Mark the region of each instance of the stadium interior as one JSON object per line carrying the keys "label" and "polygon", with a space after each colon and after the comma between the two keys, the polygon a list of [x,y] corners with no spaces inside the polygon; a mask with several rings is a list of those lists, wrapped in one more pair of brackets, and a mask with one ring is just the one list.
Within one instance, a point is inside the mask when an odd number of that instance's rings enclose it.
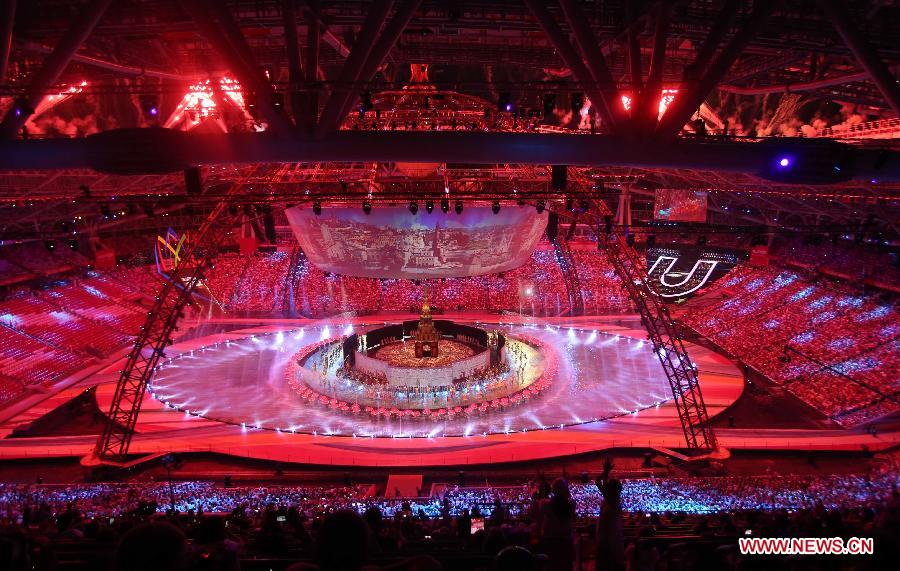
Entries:
{"label": "stadium interior", "polygon": [[[14,571],[149,570],[704,570],[891,569],[900,538],[900,5],[876,0],[0,0],[0,568]],[[782,538],[834,539],[834,543],[771,543]]]}

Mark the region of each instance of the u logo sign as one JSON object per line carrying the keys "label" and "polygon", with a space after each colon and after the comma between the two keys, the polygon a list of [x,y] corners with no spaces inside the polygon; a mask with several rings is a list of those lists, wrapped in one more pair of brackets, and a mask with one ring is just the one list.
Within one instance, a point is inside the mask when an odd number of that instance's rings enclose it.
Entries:
{"label": "u logo sign", "polygon": [[666,298],[682,297],[690,294],[704,286],[720,261],[714,260],[697,259],[690,272],[684,274],[672,271],[678,261],[678,257],[660,255],[653,264],[648,273],[651,285],[658,285],[654,282],[658,282],[663,287],[655,287],[660,296]]}

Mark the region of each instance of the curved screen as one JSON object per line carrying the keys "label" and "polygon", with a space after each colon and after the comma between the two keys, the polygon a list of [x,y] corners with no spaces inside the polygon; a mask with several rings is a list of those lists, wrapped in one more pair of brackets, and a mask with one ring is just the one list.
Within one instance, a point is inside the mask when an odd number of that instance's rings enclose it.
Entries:
{"label": "curved screen", "polygon": [[429,215],[423,207],[414,216],[406,208],[390,207],[373,208],[369,216],[357,208],[323,209],[319,217],[310,209],[290,208],[286,210],[287,218],[296,237],[310,261],[324,271],[359,277],[416,279],[469,276],[503,272],[522,265],[529,259],[546,225],[547,213],[538,214],[533,207],[503,207],[496,215],[487,207],[467,207],[461,214],[445,213],[436,208]]}

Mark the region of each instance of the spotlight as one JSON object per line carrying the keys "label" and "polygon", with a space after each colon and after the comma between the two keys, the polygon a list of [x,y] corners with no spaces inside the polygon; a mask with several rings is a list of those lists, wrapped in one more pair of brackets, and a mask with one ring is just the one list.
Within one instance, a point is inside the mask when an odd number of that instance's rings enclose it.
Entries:
{"label": "spotlight", "polygon": [[321,203],[318,201],[314,201],[312,207],[313,213],[317,216],[321,215],[322,209]]}
{"label": "spotlight", "polygon": [[791,166],[792,162],[791,158],[787,156],[783,156],[778,160],[778,164],[780,168],[788,168]]}
{"label": "spotlight", "polygon": [[545,202],[544,200],[538,200],[536,206],[536,210],[538,214],[539,214],[543,213],[546,207]]}
{"label": "spotlight", "polygon": [[443,213],[448,213],[449,209],[449,201],[446,199],[442,199],[440,202],[440,208]]}
{"label": "spotlight", "polygon": [[460,215],[463,211],[463,204],[461,200],[455,200],[454,210],[457,215]]}
{"label": "spotlight", "polygon": [[434,209],[434,204],[433,200],[427,200],[425,203],[425,207],[428,214],[432,213]]}
{"label": "spotlight", "polygon": [[51,252],[55,249],[55,242],[52,240],[44,240],[44,245],[47,250]]}
{"label": "spotlight", "polygon": [[416,215],[418,211],[418,203],[415,201],[410,201],[408,208],[410,213],[413,215]]}
{"label": "spotlight", "polygon": [[491,207],[493,214],[498,214],[501,208],[499,201],[494,201]]}
{"label": "spotlight", "polygon": [[362,209],[365,214],[368,215],[371,213],[372,207],[371,202],[367,200],[363,202]]}
{"label": "spotlight", "polygon": [[69,239],[68,241],[68,245],[71,250],[76,251],[78,250],[78,240],[76,239]]}
{"label": "spotlight", "polygon": [[141,107],[144,114],[152,118],[156,118],[159,112],[158,103],[158,97],[154,95],[144,95],[139,98]]}
{"label": "spotlight", "polygon": [[510,96],[510,92],[500,92],[498,95],[498,99],[497,106],[498,110],[508,112],[512,111],[513,107]]}

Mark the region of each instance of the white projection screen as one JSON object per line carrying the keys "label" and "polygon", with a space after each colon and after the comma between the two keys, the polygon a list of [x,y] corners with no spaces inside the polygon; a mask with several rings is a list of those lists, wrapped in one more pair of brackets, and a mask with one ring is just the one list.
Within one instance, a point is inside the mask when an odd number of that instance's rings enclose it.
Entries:
{"label": "white projection screen", "polygon": [[546,226],[547,213],[538,214],[533,207],[505,206],[495,215],[489,207],[466,207],[461,214],[443,212],[436,207],[430,215],[421,204],[418,213],[413,216],[406,207],[374,207],[368,216],[359,208],[324,208],[319,217],[309,208],[290,207],[285,211],[292,230],[310,261],[321,270],[349,276],[377,278],[398,278],[417,279],[472,276],[502,272],[518,267],[528,261]]}

